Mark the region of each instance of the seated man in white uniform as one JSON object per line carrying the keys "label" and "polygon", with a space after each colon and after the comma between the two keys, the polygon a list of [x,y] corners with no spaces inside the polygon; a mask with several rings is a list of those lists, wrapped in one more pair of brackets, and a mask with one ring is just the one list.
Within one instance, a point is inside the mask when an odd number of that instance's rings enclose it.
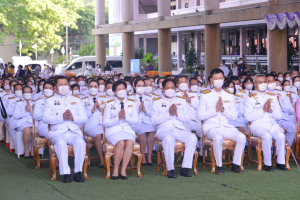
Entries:
{"label": "seated man in white uniform", "polygon": [[231,171],[238,173],[244,173],[241,169],[241,160],[246,143],[246,139],[245,135],[228,122],[231,120],[237,120],[238,114],[235,104],[235,99],[233,94],[227,90],[223,90],[222,87],[225,78],[222,69],[213,69],[211,72],[211,82],[214,86],[212,90],[204,90],[201,98],[198,110],[198,118],[200,121],[204,121],[203,131],[206,138],[213,141],[213,145],[215,158],[216,162],[216,169],[215,174],[223,174],[222,161],[222,149],[223,139],[228,139],[236,142],[236,145],[233,158],[233,163],[231,167]]}
{"label": "seated man in white uniform", "polygon": [[84,180],[81,176],[86,148],[86,144],[83,138],[83,135],[78,125],[86,123],[88,119],[83,105],[79,97],[69,95],[70,86],[66,77],[58,76],[55,81],[54,87],[56,94],[47,98],[45,104],[44,108],[43,119],[44,123],[52,125],[50,127],[49,138],[54,146],[59,162],[59,166],[60,174],[65,176],[64,177],[63,181],[67,183],[71,182],[71,173],[70,168],[68,164],[68,145],[72,145],[74,149],[75,158],[74,167],[75,167],[74,172],[75,172],[74,179],[77,182],[83,182]]}
{"label": "seated man in white uniform", "polygon": [[269,92],[265,92],[267,89],[266,77],[262,74],[257,74],[254,78],[254,85],[256,89],[252,94],[249,94],[245,101],[245,110],[244,114],[247,121],[251,122],[250,130],[253,136],[260,137],[262,141],[262,146],[264,161],[264,165],[263,169],[267,171],[274,171],[272,164],[272,155],[271,151],[272,143],[272,139],[276,140],[275,146],[276,146],[277,163],[276,168],[284,171],[288,170],[285,166],[285,155],[284,157],[285,149],[285,142],[286,138],[284,134],[284,130],[280,128],[276,121],[281,120],[281,108],[275,93]]}
{"label": "seated man in white uniform", "polygon": [[175,96],[176,88],[174,80],[170,79],[165,79],[162,84],[162,90],[164,95],[162,97],[154,98],[153,103],[151,114],[151,118],[152,124],[157,126],[157,131],[156,133],[159,140],[162,141],[168,173],[168,178],[176,178],[177,176],[174,169],[174,155],[175,141],[177,140],[185,143],[185,151],[181,169],[180,174],[186,177],[191,177],[191,175],[187,169],[192,168],[193,156],[196,148],[197,140],[196,136],[193,134],[186,128],[185,123],[190,123],[190,114],[188,108],[189,108],[188,104],[184,98]]}

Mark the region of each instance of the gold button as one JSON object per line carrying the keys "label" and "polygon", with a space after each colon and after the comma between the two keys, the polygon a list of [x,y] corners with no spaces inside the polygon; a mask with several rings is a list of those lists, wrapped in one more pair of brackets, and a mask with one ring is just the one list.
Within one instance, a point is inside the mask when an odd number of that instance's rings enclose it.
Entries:
{"label": "gold button", "polygon": [[67,106],[66,103],[65,106]]}
{"label": "gold button", "polygon": [[124,123],[123,121],[122,123]]}
{"label": "gold button", "polygon": [[123,130],[123,127],[122,128]]}

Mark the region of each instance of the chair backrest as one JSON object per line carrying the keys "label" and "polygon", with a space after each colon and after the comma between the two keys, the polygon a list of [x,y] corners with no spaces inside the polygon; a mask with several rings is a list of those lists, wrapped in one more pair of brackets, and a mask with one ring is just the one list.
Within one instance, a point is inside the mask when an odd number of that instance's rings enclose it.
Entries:
{"label": "chair backrest", "polygon": [[106,129],[104,125],[103,127],[103,125],[104,111],[103,113],[102,111],[102,119],[103,133],[103,145],[107,142],[106,137],[106,133],[105,135]]}
{"label": "chair backrest", "polygon": [[[32,129],[33,139],[39,136],[38,132],[35,132],[35,128],[36,129],[34,117],[32,117],[32,121],[33,125]],[[32,112],[33,112],[35,104],[33,104],[32,107]]]}
{"label": "chair backrest", "polygon": [[203,144],[205,140],[204,133],[203,129],[204,121],[201,121],[202,135],[202,144]]}
{"label": "chair backrest", "polygon": [[296,133],[296,141],[297,139],[297,138],[299,134],[299,123],[297,117],[297,111],[296,113],[297,109],[297,100],[294,105],[294,115],[295,119]]}
{"label": "chair backrest", "polygon": [[251,136],[251,129],[250,131],[251,122],[248,122],[248,134],[250,138]]}

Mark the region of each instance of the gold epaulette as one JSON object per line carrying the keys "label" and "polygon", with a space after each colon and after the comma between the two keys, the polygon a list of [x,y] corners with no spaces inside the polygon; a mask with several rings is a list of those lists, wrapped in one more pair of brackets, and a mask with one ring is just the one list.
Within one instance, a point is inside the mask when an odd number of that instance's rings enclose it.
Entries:
{"label": "gold epaulette", "polygon": [[153,92],[151,94],[155,96],[161,96]]}
{"label": "gold epaulette", "polygon": [[10,97],[7,99],[14,99],[16,97]]}
{"label": "gold epaulette", "polygon": [[18,102],[23,102],[23,100],[17,100],[19,101],[15,101]]}
{"label": "gold epaulette", "polygon": [[195,91],[188,91],[191,93],[198,93]]}
{"label": "gold epaulette", "polygon": [[240,95],[236,94],[234,94],[234,96],[241,97]]}
{"label": "gold epaulette", "polygon": [[5,96],[9,94],[5,94],[4,96]]}
{"label": "gold epaulette", "polygon": [[153,98],[153,102],[154,101],[161,99],[163,97],[156,97],[158,98]]}
{"label": "gold epaulette", "polygon": [[295,92],[291,91],[291,93],[295,94]]}
{"label": "gold epaulette", "polygon": [[99,95],[99,97],[106,98],[106,96],[104,95]]}
{"label": "gold epaulette", "polygon": [[267,92],[266,93],[266,94],[271,96],[275,96],[275,93]]}
{"label": "gold epaulette", "polygon": [[200,91],[200,93],[203,93],[203,91]]}
{"label": "gold epaulette", "polygon": [[226,89],[225,90],[226,92],[230,94],[234,94],[233,93]]}
{"label": "gold epaulette", "polygon": [[85,95],[83,94],[78,94],[81,95]]}
{"label": "gold epaulette", "polygon": [[177,96],[179,95],[175,96],[179,98],[186,99],[182,96]]}
{"label": "gold epaulette", "polygon": [[210,93],[212,91],[208,89],[207,90],[203,90],[202,93],[205,94]]}
{"label": "gold epaulette", "polygon": [[81,98],[77,95],[72,94],[72,96],[79,98]]}
{"label": "gold epaulette", "polygon": [[130,101],[136,102],[137,101],[133,99],[129,99],[128,97],[129,102]]}
{"label": "gold epaulette", "polygon": [[152,96],[148,94],[144,94],[147,96],[152,97]]}
{"label": "gold epaulette", "polygon": [[247,95],[251,98],[257,96],[257,93],[253,93],[251,94]]}
{"label": "gold epaulette", "polygon": [[115,99],[110,99],[112,100],[107,101],[107,103],[113,102]]}
{"label": "gold epaulette", "polygon": [[239,92],[242,93],[246,93],[246,91],[242,89],[240,89]]}
{"label": "gold epaulette", "polygon": [[278,89],[274,89],[278,91],[283,91],[279,89]]}
{"label": "gold epaulette", "polygon": [[45,98],[47,99],[54,96],[54,94],[48,97]]}
{"label": "gold epaulette", "polygon": [[84,100],[82,99],[87,99],[89,97],[84,97],[80,99]]}
{"label": "gold epaulette", "polygon": [[131,96],[135,94],[133,93],[126,96]]}
{"label": "gold epaulette", "polygon": [[207,85],[203,85],[204,88],[207,88],[209,86]]}

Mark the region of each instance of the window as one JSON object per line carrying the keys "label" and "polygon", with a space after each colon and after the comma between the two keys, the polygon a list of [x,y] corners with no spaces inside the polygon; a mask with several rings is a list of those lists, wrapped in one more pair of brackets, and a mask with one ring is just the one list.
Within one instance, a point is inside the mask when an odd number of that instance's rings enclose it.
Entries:
{"label": "window", "polygon": [[82,62],[77,62],[73,64],[66,70],[69,71],[82,68]]}
{"label": "window", "polygon": [[185,3],[185,8],[188,8],[188,3]]}
{"label": "window", "polygon": [[110,65],[114,68],[121,68],[122,66],[122,61],[120,60],[116,60],[118,61],[108,61]]}
{"label": "window", "polygon": [[86,64],[87,67],[87,63],[90,63],[90,66],[91,64],[94,69],[95,67],[95,61],[89,61],[85,62]]}

